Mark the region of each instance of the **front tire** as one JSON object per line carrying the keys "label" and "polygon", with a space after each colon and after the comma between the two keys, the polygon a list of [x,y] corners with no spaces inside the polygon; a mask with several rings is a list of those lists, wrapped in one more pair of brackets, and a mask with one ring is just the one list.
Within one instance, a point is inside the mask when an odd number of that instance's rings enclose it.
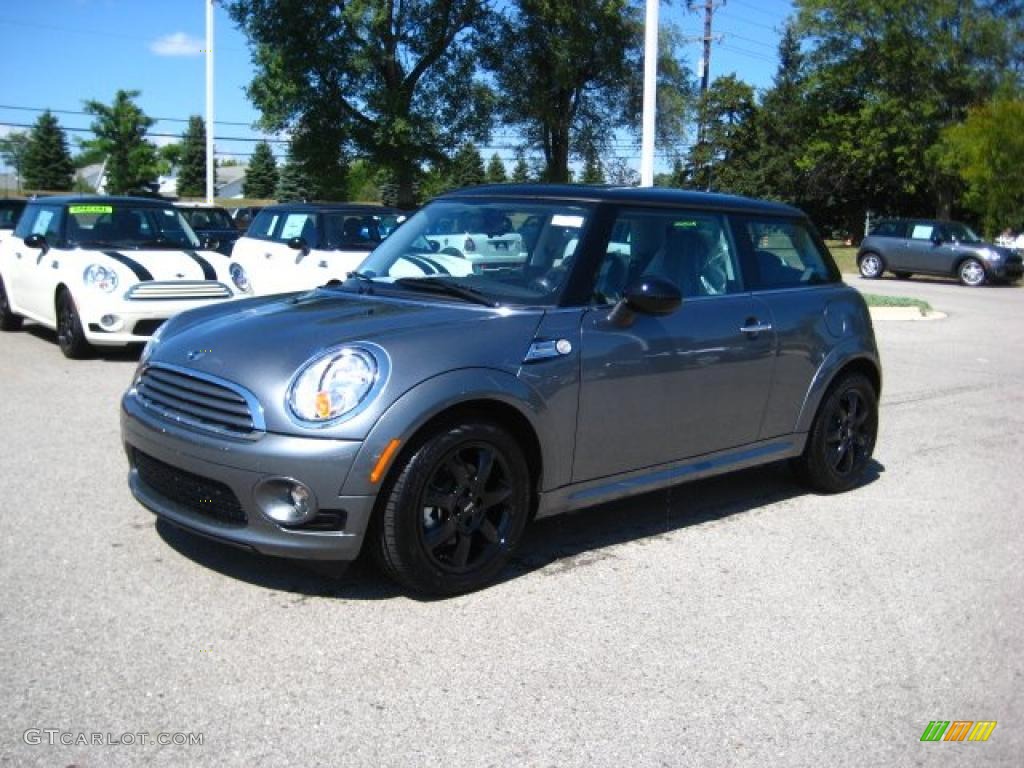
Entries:
{"label": "front tire", "polygon": [[22,317],[13,313],[11,310],[9,301],[2,278],[0,278],[0,330],[5,331],[17,331],[21,329],[23,321]]}
{"label": "front tire", "polygon": [[433,432],[397,470],[395,481],[384,492],[375,531],[375,553],[385,572],[402,585],[420,594],[451,595],[477,590],[493,581],[504,567],[520,539],[531,510],[532,480],[523,452],[516,440],[497,424],[475,420],[443,426]]}
{"label": "front tire", "polygon": [[92,348],[85,337],[78,312],[73,299],[69,291],[63,289],[58,295],[56,301],[57,339],[59,347],[64,356],[69,359],[82,359],[88,357],[92,352]]}
{"label": "front tire", "polygon": [[830,387],[818,409],[803,453],[793,464],[802,481],[816,491],[824,493],[836,493],[850,490],[860,482],[871,458],[877,437],[878,419],[877,395],[871,383],[864,375],[852,373],[842,376]]}
{"label": "front tire", "polygon": [[978,287],[985,283],[986,279],[986,273],[983,265],[978,259],[972,258],[968,258],[958,267],[958,276],[961,283],[966,286],[971,287]]}
{"label": "front tire", "polygon": [[868,279],[877,279],[881,277],[885,268],[882,258],[877,253],[869,252],[862,255],[858,261],[858,265],[861,276]]}

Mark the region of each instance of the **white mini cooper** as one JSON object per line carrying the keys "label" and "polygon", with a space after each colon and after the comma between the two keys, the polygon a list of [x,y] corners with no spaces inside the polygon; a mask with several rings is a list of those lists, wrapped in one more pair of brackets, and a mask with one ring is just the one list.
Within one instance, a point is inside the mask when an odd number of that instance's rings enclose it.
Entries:
{"label": "white mini cooper", "polygon": [[59,348],[69,359],[88,356],[93,346],[118,346],[145,342],[166,319],[184,310],[251,294],[244,269],[224,255],[205,249],[178,211],[167,202],[143,198],[78,196],[39,198],[28,203],[12,235],[0,245],[0,330],[18,330],[24,318],[56,330]]}

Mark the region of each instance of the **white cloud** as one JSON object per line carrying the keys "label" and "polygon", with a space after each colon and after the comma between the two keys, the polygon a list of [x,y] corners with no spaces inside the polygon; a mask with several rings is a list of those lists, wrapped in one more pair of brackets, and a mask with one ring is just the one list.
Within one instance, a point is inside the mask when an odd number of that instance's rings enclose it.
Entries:
{"label": "white cloud", "polygon": [[156,39],[150,45],[150,49],[155,55],[172,57],[199,56],[203,54],[204,42],[183,32],[176,32]]}

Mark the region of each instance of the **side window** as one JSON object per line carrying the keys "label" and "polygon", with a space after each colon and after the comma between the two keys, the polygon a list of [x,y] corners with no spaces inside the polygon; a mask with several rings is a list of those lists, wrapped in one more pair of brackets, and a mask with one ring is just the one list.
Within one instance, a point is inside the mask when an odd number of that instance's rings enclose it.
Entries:
{"label": "side window", "polygon": [[754,290],[764,290],[811,285],[839,281],[841,276],[821,242],[814,237],[804,222],[797,220],[762,218],[739,218],[734,221],[737,242],[743,254],[743,266],[748,285]]}
{"label": "side window", "polygon": [[19,221],[14,233],[18,237],[23,239],[33,234],[39,234],[45,236],[51,243],[60,236],[61,226],[63,219],[63,208],[59,206],[45,205],[28,205]]}
{"label": "side window", "polygon": [[894,220],[880,221],[870,232],[871,236],[888,237],[900,238],[904,237],[905,226],[904,222]]}
{"label": "side window", "polygon": [[684,297],[704,297],[734,293],[742,290],[737,263],[737,255],[723,217],[717,214],[702,212],[632,210],[627,209],[620,212],[612,228],[612,234],[596,278],[594,296],[597,301],[613,303],[621,299],[624,289],[631,281],[643,276],[657,276],[676,284]]}
{"label": "side window", "polygon": [[271,239],[280,219],[280,213],[265,210],[258,213],[251,223],[246,234],[250,237],[265,239]]}
{"label": "side window", "polygon": [[929,223],[914,223],[911,228],[910,238],[914,240],[931,240],[932,236],[936,233],[936,227]]}
{"label": "side window", "polygon": [[315,214],[309,213],[288,213],[284,215],[284,220],[280,231],[275,239],[279,241],[284,242],[296,237],[303,237],[310,246],[317,247],[317,232]]}

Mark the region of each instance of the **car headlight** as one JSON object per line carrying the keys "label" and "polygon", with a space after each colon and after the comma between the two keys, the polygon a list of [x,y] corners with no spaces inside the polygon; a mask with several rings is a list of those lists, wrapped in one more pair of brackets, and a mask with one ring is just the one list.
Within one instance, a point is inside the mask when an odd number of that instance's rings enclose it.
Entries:
{"label": "car headlight", "polygon": [[229,273],[232,280],[237,289],[242,292],[249,292],[250,288],[250,283],[246,271],[240,264],[232,262],[229,267]]}
{"label": "car headlight", "polygon": [[83,280],[85,285],[97,288],[105,292],[109,293],[115,290],[118,284],[118,279],[115,272],[99,264],[91,264],[85,270],[83,274]]}
{"label": "car headlight", "polygon": [[307,362],[296,375],[288,391],[287,400],[288,409],[297,420],[307,425],[322,426],[333,423],[347,415],[351,415],[383,382],[386,377],[386,357],[382,350],[376,355],[364,346],[344,346],[328,350]]}
{"label": "car headlight", "polygon": [[985,259],[991,261],[998,261],[1002,258],[1002,253],[990,248],[980,249],[979,254]]}

